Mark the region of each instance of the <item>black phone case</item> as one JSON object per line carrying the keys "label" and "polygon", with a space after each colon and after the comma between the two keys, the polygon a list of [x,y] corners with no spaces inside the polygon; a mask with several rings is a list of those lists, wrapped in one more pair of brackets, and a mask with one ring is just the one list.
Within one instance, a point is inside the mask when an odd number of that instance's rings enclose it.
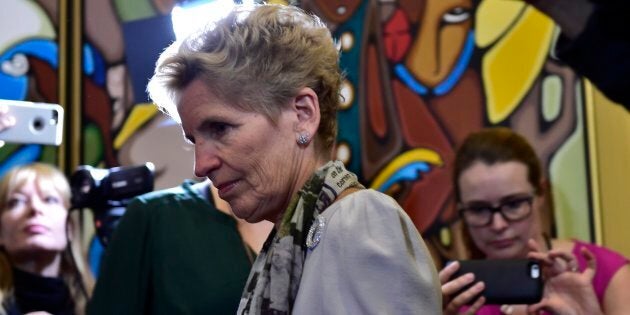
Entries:
{"label": "black phone case", "polygon": [[[467,260],[459,261],[461,267],[451,279],[453,279],[470,272],[475,273],[475,280],[472,284],[465,287],[462,292],[479,281],[485,282],[485,290],[480,294],[486,298],[486,304],[533,304],[541,301],[543,290],[542,273],[540,265],[537,262],[525,259],[519,259],[517,260]],[[472,304],[476,298],[470,301]]]}

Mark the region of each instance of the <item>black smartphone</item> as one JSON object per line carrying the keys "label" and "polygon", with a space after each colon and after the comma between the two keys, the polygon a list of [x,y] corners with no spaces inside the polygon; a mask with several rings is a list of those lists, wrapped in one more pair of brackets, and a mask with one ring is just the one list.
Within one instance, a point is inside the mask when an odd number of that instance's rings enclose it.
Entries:
{"label": "black smartphone", "polygon": [[[533,304],[541,301],[543,290],[542,271],[539,262],[526,259],[515,259],[513,260],[465,260],[459,261],[461,267],[451,279],[454,279],[469,272],[475,274],[475,281],[471,284],[465,287],[462,292],[479,281],[485,282],[485,290],[480,294],[486,298],[486,304]],[[470,301],[472,304],[476,298]]]}

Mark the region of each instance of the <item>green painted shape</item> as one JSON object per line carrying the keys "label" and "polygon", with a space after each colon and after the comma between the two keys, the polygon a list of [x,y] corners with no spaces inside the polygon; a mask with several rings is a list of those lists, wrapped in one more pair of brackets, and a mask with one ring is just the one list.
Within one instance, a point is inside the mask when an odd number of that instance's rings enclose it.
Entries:
{"label": "green painted shape", "polygon": [[560,77],[556,75],[549,75],[543,80],[542,85],[542,102],[541,106],[543,116],[546,121],[552,121],[558,118],[561,111],[562,99],[562,81]]}
{"label": "green painted shape", "polygon": [[43,162],[55,165],[57,165],[58,158],[57,147],[53,146],[44,146],[40,157],[40,161]]}
{"label": "green painted shape", "polygon": [[2,147],[0,149],[0,161],[4,161],[16,151],[19,147],[19,145],[17,144],[13,144],[7,143]]}
{"label": "green painted shape", "polygon": [[588,180],[586,155],[584,118],[581,85],[576,86],[576,115],[577,122],[575,131],[570,135],[565,143],[559,148],[550,164],[550,178],[552,185],[552,194],[555,207],[554,212],[558,238],[576,238],[587,241],[592,241],[590,232],[591,222],[591,211],[588,197],[590,193],[588,185]]}
{"label": "green painted shape", "polygon": [[127,22],[142,19],[148,18],[159,14],[155,9],[152,4],[151,0],[114,0],[115,8],[118,16],[122,22]]}
{"label": "green painted shape", "polygon": [[84,127],[83,152],[83,158],[84,164],[93,165],[97,164],[103,160],[103,153],[104,143],[102,139],[102,135],[100,131],[97,126],[93,124],[89,124]]}

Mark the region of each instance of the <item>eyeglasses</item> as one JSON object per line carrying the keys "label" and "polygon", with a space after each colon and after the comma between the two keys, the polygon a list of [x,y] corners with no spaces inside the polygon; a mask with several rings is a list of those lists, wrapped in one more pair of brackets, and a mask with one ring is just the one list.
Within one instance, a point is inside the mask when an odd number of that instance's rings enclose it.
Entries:
{"label": "eyeglasses", "polygon": [[494,213],[499,212],[504,219],[509,222],[514,222],[522,220],[531,214],[532,206],[533,196],[523,196],[501,202],[496,208],[488,204],[482,204],[464,205],[459,211],[460,215],[469,226],[477,227],[481,227],[489,225],[494,217]]}

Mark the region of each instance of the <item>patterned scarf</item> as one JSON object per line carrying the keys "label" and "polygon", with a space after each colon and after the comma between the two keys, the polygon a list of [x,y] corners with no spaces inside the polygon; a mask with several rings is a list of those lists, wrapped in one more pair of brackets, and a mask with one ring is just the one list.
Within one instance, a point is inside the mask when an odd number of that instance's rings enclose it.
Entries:
{"label": "patterned scarf", "polygon": [[292,200],[284,214],[279,228],[274,230],[265,243],[252,268],[242,296],[237,314],[290,314],[296,297],[300,281],[307,248],[306,244],[307,233],[318,217],[337,197],[344,190],[352,187],[363,188],[354,174],[346,170],[342,162],[338,161],[331,161],[316,171]]}

